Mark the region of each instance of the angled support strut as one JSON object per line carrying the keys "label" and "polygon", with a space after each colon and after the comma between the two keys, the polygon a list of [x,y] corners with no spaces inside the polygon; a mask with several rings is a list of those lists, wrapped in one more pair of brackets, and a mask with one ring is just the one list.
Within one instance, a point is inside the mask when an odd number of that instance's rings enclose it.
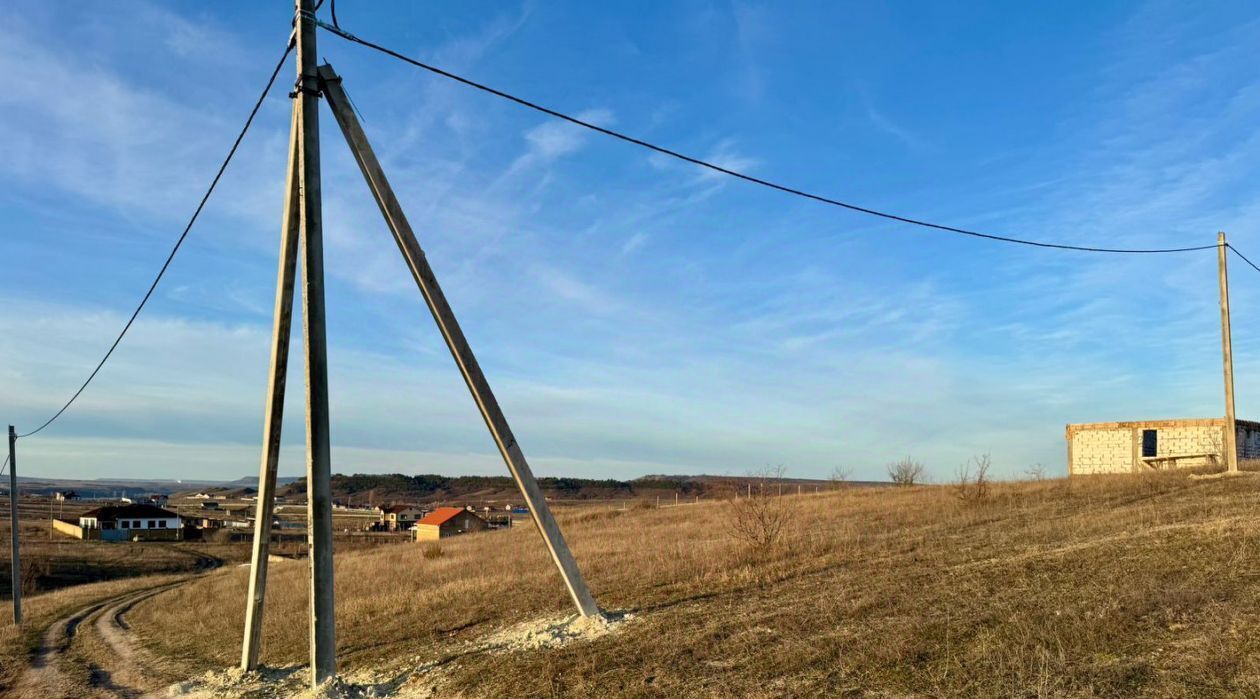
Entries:
{"label": "angled support strut", "polygon": [[575,605],[582,616],[598,615],[599,609],[590,592],[520,448],[460,327],[357,119],[336,72],[327,64],[318,68],[323,92],[375,199],[502,456],[528,506],[535,524],[542,537]]}

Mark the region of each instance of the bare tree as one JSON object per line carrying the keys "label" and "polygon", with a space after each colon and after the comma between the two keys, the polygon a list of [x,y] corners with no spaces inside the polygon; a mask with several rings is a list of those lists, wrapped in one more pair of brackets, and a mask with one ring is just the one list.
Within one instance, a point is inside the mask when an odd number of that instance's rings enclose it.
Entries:
{"label": "bare tree", "polygon": [[897,485],[904,486],[912,486],[923,482],[925,468],[923,464],[914,460],[910,456],[889,465],[887,471],[892,482]]}
{"label": "bare tree", "polygon": [[1030,479],[1037,481],[1041,481],[1045,479],[1046,475],[1046,469],[1041,463],[1037,463],[1027,469],[1025,473],[1027,474]]}
{"label": "bare tree", "polygon": [[965,502],[975,503],[988,499],[990,488],[990,481],[987,474],[991,466],[990,454],[985,454],[973,457],[970,462],[966,463],[959,467],[958,478],[954,486],[956,497]]}
{"label": "bare tree", "polygon": [[852,472],[851,468],[843,466],[837,466],[831,471],[830,478],[834,489],[839,489],[847,486],[849,478]]}
{"label": "bare tree", "polygon": [[753,474],[747,484],[746,494],[742,496],[736,490],[735,497],[729,502],[728,522],[732,535],[759,550],[768,550],[776,544],[787,521],[789,510],[788,502],[780,496],[780,487],[785,472],[782,466],[767,468]]}

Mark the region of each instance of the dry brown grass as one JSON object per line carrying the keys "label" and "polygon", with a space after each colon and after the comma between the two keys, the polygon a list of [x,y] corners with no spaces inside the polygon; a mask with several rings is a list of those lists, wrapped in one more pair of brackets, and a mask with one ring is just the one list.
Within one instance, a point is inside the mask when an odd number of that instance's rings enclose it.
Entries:
{"label": "dry brown grass", "polygon": [[[459,656],[472,642],[510,624],[569,611],[567,598],[535,532],[522,528],[442,542],[442,557],[424,557],[424,546],[407,544],[337,556],[338,653],[344,669],[413,667],[421,662],[443,662],[440,673],[450,693],[463,696],[949,696],[954,697],[1253,696],[1260,690],[1260,567],[1255,562],[1260,535],[1251,524],[1260,512],[1260,477],[1195,482],[1178,474],[1153,477],[995,484],[981,504],[959,502],[949,486],[846,490],[789,498],[795,513],[772,552],[753,552],[722,526],[729,502],[656,509],[564,511],[561,522],[601,604],[638,616],[614,634],[561,648]],[[131,618],[143,642],[189,676],[237,661],[247,575],[235,568],[159,595],[137,606]],[[306,563],[272,565],[263,660],[273,666],[306,662]]]}

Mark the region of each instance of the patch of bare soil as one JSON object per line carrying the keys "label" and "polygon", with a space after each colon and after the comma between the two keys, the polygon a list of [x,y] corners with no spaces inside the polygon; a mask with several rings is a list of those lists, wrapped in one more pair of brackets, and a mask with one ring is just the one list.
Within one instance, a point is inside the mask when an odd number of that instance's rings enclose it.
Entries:
{"label": "patch of bare soil", "polygon": [[631,614],[606,614],[597,616],[585,617],[574,615],[559,619],[545,619],[522,623],[492,635],[481,644],[482,649],[491,652],[505,652],[558,647],[576,641],[590,640],[613,632],[617,626],[636,618]]}
{"label": "patch of bare soil", "polygon": [[197,678],[170,686],[161,696],[188,699],[216,699],[226,697],[241,699],[268,699],[286,697],[301,699],[363,699],[381,697],[400,699],[433,699],[439,696],[444,666],[462,657],[480,653],[505,653],[550,648],[593,639],[615,632],[618,627],[636,617],[630,614],[609,613],[593,617],[570,616],[535,620],[504,629],[479,641],[470,642],[440,660],[421,663],[419,658],[413,659],[414,665],[393,671],[363,672],[342,675],[315,689],[309,687],[310,676],[307,667],[262,668],[256,671],[246,672],[236,668],[208,673]]}

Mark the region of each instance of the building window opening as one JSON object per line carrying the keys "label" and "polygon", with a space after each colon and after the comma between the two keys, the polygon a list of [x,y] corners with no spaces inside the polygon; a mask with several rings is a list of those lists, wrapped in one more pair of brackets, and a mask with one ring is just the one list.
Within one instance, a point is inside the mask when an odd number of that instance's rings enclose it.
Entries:
{"label": "building window opening", "polygon": [[1157,430],[1151,429],[1147,429],[1142,431],[1142,449],[1141,453],[1142,457],[1157,457],[1158,445]]}

